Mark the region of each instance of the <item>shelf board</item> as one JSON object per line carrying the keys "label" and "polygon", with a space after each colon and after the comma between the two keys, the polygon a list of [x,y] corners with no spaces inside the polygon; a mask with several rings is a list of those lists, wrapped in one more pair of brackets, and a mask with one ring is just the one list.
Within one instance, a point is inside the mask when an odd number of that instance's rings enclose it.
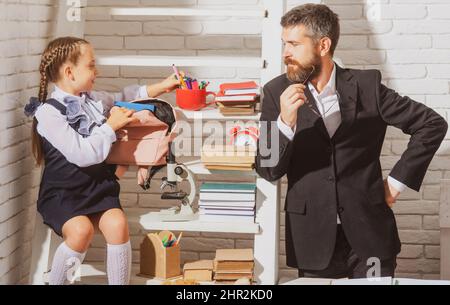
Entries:
{"label": "shelf board", "polygon": [[264,18],[267,14],[266,10],[262,9],[242,9],[238,10],[226,9],[211,9],[189,8],[148,8],[144,7],[138,8],[126,8],[116,7],[109,10],[109,14],[113,16],[191,16],[214,17],[218,16],[229,17],[259,17]]}
{"label": "shelf board", "polygon": [[103,66],[141,66],[164,67],[171,66],[174,64],[179,67],[226,67],[255,68],[264,68],[264,60],[259,57],[247,57],[225,56],[162,56],[140,55],[119,55],[115,56],[105,55],[99,55],[97,58],[97,64]]}
{"label": "shelf board", "polygon": [[161,221],[157,214],[155,212],[143,213],[138,210],[127,210],[127,216],[130,223],[131,224],[139,226],[148,231],[160,231],[164,230],[192,232],[213,232],[236,233],[256,234],[260,232],[260,226],[256,223],[232,223],[204,222],[197,220],[182,222],[169,222]]}
{"label": "shelf board", "polygon": [[225,116],[221,114],[218,108],[207,108],[200,111],[191,111],[185,110],[178,108],[175,109],[183,115],[185,119],[189,120],[200,119],[208,120],[229,121],[231,120],[236,121],[240,120],[245,121],[259,121],[261,114],[257,113],[253,115],[243,115]]}

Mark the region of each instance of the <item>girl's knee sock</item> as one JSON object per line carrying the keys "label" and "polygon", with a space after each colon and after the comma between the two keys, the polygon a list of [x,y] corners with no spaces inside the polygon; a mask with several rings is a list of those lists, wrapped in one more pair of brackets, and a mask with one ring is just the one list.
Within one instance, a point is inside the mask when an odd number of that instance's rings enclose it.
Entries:
{"label": "girl's knee sock", "polygon": [[[86,252],[82,253],[77,252],[73,250],[64,242],[57,248],[53,259],[52,266],[49,276],[49,285],[64,285],[74,281],[77,274],[76,272],[77,267],[80,267],[86,255]],[[69,275],[68,273],[69,269],[71,271]]]}
{"label": "girl's knee sock", "polygon": [[113,245],[107,244],[107,269],[108,281],[109,285],[129,285],[131,275],[132,255],[131,244],[129,240],[127,243],[119,245]]}

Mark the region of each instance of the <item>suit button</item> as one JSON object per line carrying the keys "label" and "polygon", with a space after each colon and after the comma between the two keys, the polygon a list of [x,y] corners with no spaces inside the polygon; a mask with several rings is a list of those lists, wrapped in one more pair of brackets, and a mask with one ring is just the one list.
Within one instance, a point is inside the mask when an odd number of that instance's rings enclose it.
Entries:
{"label": "suit button", "polygon": [[343,207],[339,207],[338,210],[339,213],[341,213],[345,210],[344,209]]}
{"label": "suit button", "polygon": [[335,178],[333,176],[329,176],[327,179],[328,181],[333,182],[335,181]]}

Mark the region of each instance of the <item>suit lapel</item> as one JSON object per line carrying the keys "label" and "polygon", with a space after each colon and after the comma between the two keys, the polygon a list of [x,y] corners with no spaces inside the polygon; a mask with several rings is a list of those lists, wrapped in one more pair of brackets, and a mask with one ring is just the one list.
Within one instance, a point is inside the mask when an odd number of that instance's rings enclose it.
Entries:
{"label": "suit lapel", "polygon": [[357,83],[352,74],[348,71],[343,69],[336,65],[337,69],[336,74],[336,88],[339,100],[339,103],[342,121],[340,126],[333,136],[333,139],[336,139],[343,135],[351,126],[354,122],[356,115],[358,90]]}
{"label": "suit lapel", "polygon": [[[351,126],[354,122],[356,116],[358,91],[357,83],[352,74],[348,71],[340,67],[336,63],[336,88],[339,99],[339,104],[342,120],[341,124],[331,139],[336,139],[343,135]],[[305,94],[313,110],[307,105],[300,107],[298,111],[297,126],[314,126],[328,142],[330,139],[328,132],[324,123],[323,119],[313,112],[320,113],[317,107],[315,99],[310,91],[308,86],[306,85]],[[293,83],[287,80],[288,84],[287,87]],[[297,133],[303,128],[297,128]]]}

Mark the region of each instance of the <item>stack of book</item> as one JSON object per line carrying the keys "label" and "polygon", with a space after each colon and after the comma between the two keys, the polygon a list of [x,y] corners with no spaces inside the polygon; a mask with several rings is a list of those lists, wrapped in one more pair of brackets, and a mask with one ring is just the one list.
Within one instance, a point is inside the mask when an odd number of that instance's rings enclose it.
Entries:
{"label": "stack of book", "polygon": [[217,249],[216,252],[216,256],[214,262],[214,278],[216,282],[227,283],[232,283],[238,280],[243,279],[247,279],[253,281],[254,260],[253,251],[252,249]]}
{"label": "stack of book", "polygon": [[256,152],[256,148],[252,146],[219,145],[211,146],[206,145],[202,148],[201,159],[202,163],[207,169],[214,170],[230,170],[249,171],[253,170],[255,164]]}
{"label": "stack of book", "polygon": [[256,113],[256,104],[259,102],[260,90],[259,86],[254,82],[229,83],[225,83],[220,86],[220,90],[216,96],[215,101],[218,104],[220,112],[224,115],[250,115]]}
{"label": "stack of book", "polygon": [[220,222],[243,223],[254,223],[255,217],[256,185],[249,183],[203,183],[200,189],[199,212],[199,220],[207,222]]}
{"label": "stack of book", "polygon": [[202,261],[197,261],[189,263],[185,263],[183,270],[184,279],[187,280],[194,280],[199,281],[208,282],[212,281],[213,277],[213,270],[214,262],[211,260],[200,260]]}

